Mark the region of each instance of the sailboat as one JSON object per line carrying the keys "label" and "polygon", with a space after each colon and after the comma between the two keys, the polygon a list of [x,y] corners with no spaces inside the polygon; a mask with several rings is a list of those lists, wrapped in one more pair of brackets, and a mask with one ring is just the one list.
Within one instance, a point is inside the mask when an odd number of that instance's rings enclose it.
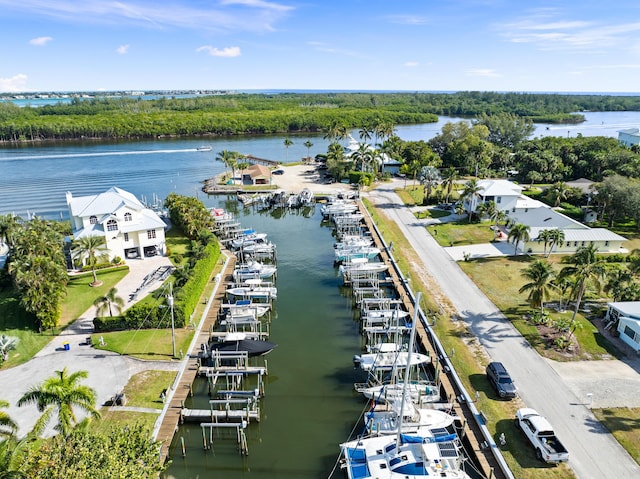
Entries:
{"label": "sailboat", "polygon": [[[436,419],[430,426],[426,420],[424,425],[417,428],[412,428],[409,435],[402,426],[405,420],[406,387],[409,375],[405,373],[404,380],[405,391],[401,396],[396,416],[396,426],[388,428],[395,434],[376,435],[370,429],[369,433],[340,445],[341,449],[341,465],[349,479],[364,479],[368,478],[385,479],[409,479],[424,478],[429,476],[452,479],[471,479],[463,469],[464,457],[461,453],[462,447],[458,437],[440,422],[441,418],[432,417]],[[409,344],[407,364],[411,363],[411,355],[414,347],[417,318],[417,307],[414,315]],[[420,300],[420,293],[417,294],[416,305]]]}

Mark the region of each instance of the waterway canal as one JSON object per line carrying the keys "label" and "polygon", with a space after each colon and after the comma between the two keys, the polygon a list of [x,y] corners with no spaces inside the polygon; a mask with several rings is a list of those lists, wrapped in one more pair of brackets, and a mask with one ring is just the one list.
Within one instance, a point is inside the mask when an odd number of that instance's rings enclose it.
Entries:
{"label": "waterway canal", "polygon": [[[247,430],[249,456],[243,457],[237,451],[237,443],[228,430],[218,438],[214,432],[213,450],[204,451],[201,427],[194,425],[181,426],[170,451],[173,463],[164,477],[182,479],[209,477],[268,479],[288,477],[295,478],[328,478],[339,454],[339,443],[347,439],[366,404],[353,390],[353,383],[364,378],[353,368],[352,357],[361,349],[361,340],[351,301],[333,264],[334,258],[332,228],[322,224],[320,210],[316,208],[303,210],[276,210],[265,214],[255,213],[247,209],[237,211],[237,216],[243,225],[268,234],[268,238],[277,244],[277,277],[278,297],[275,303],[275,316],[271,324],[271,340],[279,345],[267,356],[269,373],[266,379],[265,396],[261,401],[262,419],[260,423],[252,423]],[[200,379],[196,386],[192,408],[209,409],[206,381]],[[239,206],[232,198],[218,202],[220,206],[232,211]],[[182,458],[180,438],[185,438],[186,458]],[[342,477],[341,471],[337,470],[333,477]]]}

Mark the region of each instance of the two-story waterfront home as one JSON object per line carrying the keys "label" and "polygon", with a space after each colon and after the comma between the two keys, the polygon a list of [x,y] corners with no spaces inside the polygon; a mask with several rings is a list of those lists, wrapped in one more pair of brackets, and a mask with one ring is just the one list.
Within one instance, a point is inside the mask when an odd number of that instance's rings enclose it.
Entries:
{"label": "two-story waterfront home", "polygon": [[83,237],[98,235],[104,237],[106,247],[109,251],[109,258],[119,257],[126,259],[141,258],[165,254],[165,232],[166,224],[159,215],[144,205],[132,194],[117,187],[113,187],[105,192],[95,195],[74,198],[71,192],[67,192],[66,199],[71,220],[73,238],[77,240]]}
{"label": "two-story waterfront home", "polygon": [[470,203],[472,212],[482,203],[494,201],[498,209],[504,211],[511,225],[518,223],[529,226],[529,241],[520,245],[522,251],[527,253],[540,254],[548,250],[550,246],[539,239],[541,231],[557,229],[562,231],[564,239],[561,243],[553,245],[553,253],[573,254],[578,248],[594,244],[600,253],[614,253],[624,251],[621,244],[627,239],[604,228],[592,228],[563,214],[546,204],[521,194],[524,188],[508,180],[487,179],[478,181],[479,191],[477,197],[466,199],[467,210]]}

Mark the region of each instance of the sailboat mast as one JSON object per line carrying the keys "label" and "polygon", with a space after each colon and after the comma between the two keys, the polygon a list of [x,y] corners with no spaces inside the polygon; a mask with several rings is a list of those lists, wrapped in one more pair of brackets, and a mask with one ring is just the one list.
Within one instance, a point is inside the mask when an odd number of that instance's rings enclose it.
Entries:
{"label": "sailboat mast", "polygon": [[418,317],[418,313],[421,297],[421,292],[418,292],[414,306],[414,312],[412,320],[412,325],[410,335],[404,378],[400,407],[397,429],[396,448],[400,447],[404,413],[404,406],[406,399],[406,391],[408,387],[409,370],[411,363],[411,356],[413,351],[415,340],[416,329]]}

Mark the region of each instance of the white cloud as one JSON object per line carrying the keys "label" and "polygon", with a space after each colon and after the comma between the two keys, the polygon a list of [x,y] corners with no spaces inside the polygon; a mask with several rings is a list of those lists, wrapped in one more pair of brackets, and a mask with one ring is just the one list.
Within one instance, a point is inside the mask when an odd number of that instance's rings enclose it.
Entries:
{"label": "white cloud", "polygon": [[22,92],[26,90],[26,83],[28,78],[26,74],[17,74],[12,77],[8,78],[0,78],[0,92]]}
{"label": "white cloud", "polygon": [[53,40],[53,38],[49,36],[43,36],[41,37],[34,38],[29,41],[30,46],[31,45],[38,46],[43,46],[47,44],[49,42]]}
{"label": "white cloud", "polygon": [[222,49],[219,49],[215,47],[207,45],[202,46],[196,49],[197,52],[206,51],[209,55],[217,57],[237,57],[241,55],[241,51],[239,47],[235,46],[231,47],[226,47]]}
{"label": "white cloud", "polygon": [[500,77],[502,76],[495,71],[496,70],[490,69],[472,69],[466,71],[467,76],[483,77],[487,77],[492,78]]}
{"label": "white cloud", "polygon": [[640,31],[640,22],[613,24],[603,24],[596,21],[569,20],[557,19],[557,11],[550,9],[544,9],[536,12],[525,19],[497,26],[505,37],[515,43],[530,43],[536,45],[542,50],[559,50],[563,49],[576,50],[599,49],[612,46],[625,44],[629,42],[628,34],[634,34]]}
{"label": "white cloud", "polygon": [[196,2],[185,0],[174,0],[172,4],[159,8],[156,3],[145,0],[130,0],[106,2],[102,0],[86,0],[79,2],[64,0],[57,1],[27,0],[0,0],[0,9],[19,12],[36,17],[53,18],[60,21],[84,24],[108,24],[115,25],[130,24],[162,29],[174,27],[200,31],[207,30],[231,32],[254,31],[259,32],[274,31],[274,25],[289,15],[296,8],[281,3],[258,0],[224,0],[217,2]]}
{"label": "white cloud", "polygon": [[123,55],[127,53],[129,53],[128,52],[130,45],[126,44],[128,45],[122,45],[117,48],[116,51],[118,54]]}
{"label": "white cloud", "polygon": [[406,25],[423,25],[429,23],[429,21],[426,17],[417,15],[391,15],[387,17],[391,23]]}
{"label": "white cloud", "polygon": [[404,65],[406,67],[416,67],[420,64],[418,62],[412,61],[407,61],[409,62],[405,62]]}

